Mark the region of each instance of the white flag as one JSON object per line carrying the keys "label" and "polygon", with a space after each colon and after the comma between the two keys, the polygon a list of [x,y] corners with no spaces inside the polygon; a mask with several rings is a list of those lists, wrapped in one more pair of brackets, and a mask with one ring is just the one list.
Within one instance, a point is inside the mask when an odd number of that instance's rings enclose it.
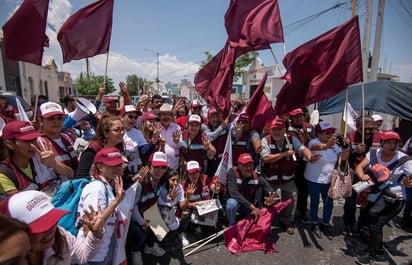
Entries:
{"label": "white flag", "polygon": [[227,174],[229,169],[233,167],[232,155],[231,138],[231,134],[229,130],[226,142],[224,151],[219,165],[216,171],[215,176],[218,176],[221,183],[226,186],[227,184]]}
{"label": "white flag", "polygon": [[20,120],[22,121],[26,121],[30,122],[28,117],[18,97],[16,97],[16,101],[17,109],[19,113]]}
{"label": "white flag", "polygon": [[354,110],[351,106],[349,102],[347,102],[344,109],[343,119],[349,127],[350,127],[354,130],[356,130],[356,121],[359,117],[359,115]]}

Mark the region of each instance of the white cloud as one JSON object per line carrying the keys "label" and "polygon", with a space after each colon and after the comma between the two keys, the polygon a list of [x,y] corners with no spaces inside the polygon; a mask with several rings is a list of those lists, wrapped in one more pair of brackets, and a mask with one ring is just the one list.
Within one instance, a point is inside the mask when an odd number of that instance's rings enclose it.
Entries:
{"label": "white cloud", "polygon": [[[43,62],[46,62],[49,58],[53,58],[58,66],[59,70],[70,72],[73,79],[77,78],[81,71],[86,71],[85,60],[74,61],[62,65],[62,54],[60,46],[57,40],[57,33],[60,28],[66,19],[77,10],[72,10],[73,7],[69,0],[50,0],[46,34],[49,38],[49,47],[45,48],[45,52],[43,58]],[[135,74],[148,80],[155,80],[157,73],[157,64],[155,60],[148,62],[134,60],[129,58],[128,56],[117,51],[111,51],[109,55],[108,72],[108,76],[112,78],[115,84],[125,80],[127,75]],[[191,62],[182,62],[176,56],[167,54],[159,56],[159,79],[163,82],[172,82],[179,83],[184,78],[192,80],[199,68],[198,64]],[[96,75],[105,75],[106,55],[99,55],[89,59],[91,71]],[[14,10],[10,13],[10,17],[15,12],[20,5],[22,1],[18,1]]]}

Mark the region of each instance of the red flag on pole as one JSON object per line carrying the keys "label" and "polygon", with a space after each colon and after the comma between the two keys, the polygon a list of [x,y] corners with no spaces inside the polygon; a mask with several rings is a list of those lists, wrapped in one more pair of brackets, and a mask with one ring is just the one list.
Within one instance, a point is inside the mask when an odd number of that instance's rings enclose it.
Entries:
{"label": "red flag on pole", "polygon": [[194,79],[195,87],[197,91],[207,102],[209,107],[213,107],[220,110],[226,115],[229,113],[230,107],[230,97],[234,74],[235,61],[238,56],[238,49],[230,46],[228,40],[223,49],[206,64],[196,75]]}
{"label": "red flag on pole", "polygon": [[44,46],[48,47],[48,39],[45,34],[49,0],[25,0],[14,14],[3,26],[3,47],[6,58],[13,60],[18,60],[39,65],[42,64],[43,51]]}
{"label": "red flag on pole", "polygon": [[248,47],[252,50],[265,49],[260,46],[272,43],[284,42],[283,31],[281,19],[277,0],[256,0],[252,1],[248,0],[231,0],[230,5],[225,15],[225,25],[230,43],[232,47]]}
{"label": "red flag on pole", "polygon": [[355,17],[333,29],[307,42],[286,55],[283,62],[287,70],[285,77],[287,81],[283,86],[278,94],[275,109],[276,114],[285,113],[290,110],[321,101],[331,97],[346,89],[350,85],[355,83],[362,82],[362,62],[358,16]]}
{"label": "red flag on pole", "polygon": [[74,14],[68,18],[59,31],[57,38],[60,44],[63,54],[63,63],[86,58],[105,53],[109,51],[110,42],[112,27],[113,8],[114,0],[99,0],[79,10]]}
{"label": "red flag on pole", "polygon": [[275,113],[271,103],[264,92],[264,88],[266,83],[267,78],[267,74],[266,72],[249,101],[246,107],[246,112],[251,118],[251,129],[261,132],[266,122],[275,118]]}

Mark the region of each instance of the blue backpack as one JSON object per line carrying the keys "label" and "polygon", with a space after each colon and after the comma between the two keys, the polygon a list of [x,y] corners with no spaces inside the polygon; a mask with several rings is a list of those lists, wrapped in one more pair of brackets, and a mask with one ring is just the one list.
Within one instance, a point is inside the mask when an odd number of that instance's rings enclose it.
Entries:
{"label": "blue backpack", "polygon": [[[63,182],[56,192],[51,201],[54,206],[59,209],[64,210],[70,211],[71,212],[61,218],[58,223],[59,225],[74,235],[78,235],[77,234],[81,226],[81,224],[77,222],[77,210],[81,195],[84,187],[91,182],[94,181],[86,178],[76,179],[70,180]],[[108,194],[106,188],[106,204],[108,200]]]}

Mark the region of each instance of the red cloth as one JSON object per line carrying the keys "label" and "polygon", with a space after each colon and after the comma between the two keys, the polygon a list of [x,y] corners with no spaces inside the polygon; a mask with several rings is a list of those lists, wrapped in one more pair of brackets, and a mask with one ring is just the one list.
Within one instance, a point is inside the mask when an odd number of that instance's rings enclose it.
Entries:
{"label": "red cloth", "polygon": [[18,60],[34,64],[41,65],[42,63],[43,52],[44,46],[48,47],[48,39],[45,34],[49,0],[25,0],[11,18],[3,25],[3,47],[5,55],[8,59],[14,60]]}
{"label": "red cloth", "polygon": [[251,118],[251,130],[256,130],[261,133],[268,119],[270,121],[275,118],[275,113],[271,103],[264,92],[264,88],[266,83],[267,77],[267,72],[260,82],[257,88],[250,99],[246,107],[246,112]]}
{"label": "red cloth", "polygon": [[286,55],[283,62],[287,70],[285,77],[287,81],[283,86],[278,94],[275,109],[276,114],[282,114],[294,109],[320,101],[331,97],[346,89],[351,84],[357,83],[362,81],[362,61],[358,17],[356,16],[350,20],[319,36],[314,39],[307,42]]}
{"label": "red cloth", "polygon": [[262,250],[268,253],[274,253],[274,242],[267,237],[271,234],[271,225],[274,215],[280,212],[292,202],[291,198],[289,200],[280,202],[271,207],[261,209],[258,221],[255,224],[254,217],[251,215],[248,217],[229,227],[224,233],[225,243],[229,251],[233,254],[241,252],[245,252],[258,250]]}
{"label": "red cloth", "polygon": [[79,10],[67,19],[59,31],[57,38],[60,44],[63,54],[63,63],[86,58],[105,53],[109,51],[110,42],[112,27],[113,8],[114,0],[99,0]]}
{"label": "red cloth", "polygon": [[230,43],[232,47],[247,47],[260,50],[262,45],[266,45],[272,43],[284,42],[283,31],[281,19],[277,0],[256,0],[252,1],[248,0],[232,0],[228,9],[225,15],[225,25]]}

